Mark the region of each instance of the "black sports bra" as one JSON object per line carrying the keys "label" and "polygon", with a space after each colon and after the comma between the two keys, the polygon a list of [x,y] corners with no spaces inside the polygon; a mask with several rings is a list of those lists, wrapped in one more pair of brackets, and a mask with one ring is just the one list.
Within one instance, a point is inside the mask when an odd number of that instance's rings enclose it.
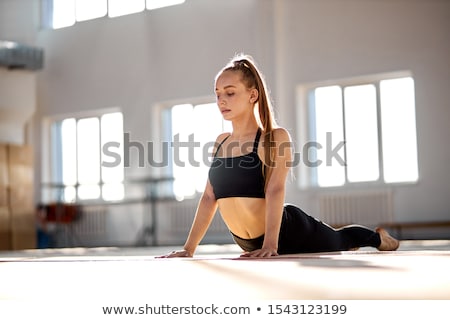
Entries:
{"label": "black sports bra", "polygon": [[257,153],[259,140],[261,135],[261,130],[258,129],[255,139],[252,152],[241,156],[225,158],[216,157],[219,150],[222,145],[229,137],[227,137],[219,144],[209,171],[209,179],[212,186],[216,199],[234,197],[265,198],[265,181],[262,168],[263,164]]}

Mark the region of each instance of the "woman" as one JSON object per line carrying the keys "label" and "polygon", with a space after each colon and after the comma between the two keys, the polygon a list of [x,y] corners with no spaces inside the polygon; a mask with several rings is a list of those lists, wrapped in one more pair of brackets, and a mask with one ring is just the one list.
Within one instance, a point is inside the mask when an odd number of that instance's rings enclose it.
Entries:
{"label": "woman", "polygon": [[196,248],[205,234],[218,208],[235,241],[245,252],[241,257],[268,257],[282,254],[350,250],[365,246],[370,246],[383,250],[396,250],[400,243],[381,228],[374,231],[362,226],[349,226],[339,229],[334,229],[310,216],[294,205],[284,205],[286,181],[292,157],[290,136],[286,130],[275,125],[270,98],[262,76],[250,56],[241,56],[236,57],[217,74],[215,81],[215,89],[217,104],[224,119],[231,121],[233,129],[231,133],[223,133],[217,137],[213,160],[205,190],[200,200],[194,220],[183,250],[172,252],[161,257],[193,257]]}

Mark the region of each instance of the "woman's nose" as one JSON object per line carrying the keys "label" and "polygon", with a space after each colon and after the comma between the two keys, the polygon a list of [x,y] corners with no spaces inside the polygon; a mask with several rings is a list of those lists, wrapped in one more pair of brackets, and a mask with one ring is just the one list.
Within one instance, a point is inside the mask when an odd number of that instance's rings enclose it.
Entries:
{"label": "woman's nose", "polygon": [[218,99],[218,104],[220,105],[224,105],[226,102],[224,98],[220,97]]}

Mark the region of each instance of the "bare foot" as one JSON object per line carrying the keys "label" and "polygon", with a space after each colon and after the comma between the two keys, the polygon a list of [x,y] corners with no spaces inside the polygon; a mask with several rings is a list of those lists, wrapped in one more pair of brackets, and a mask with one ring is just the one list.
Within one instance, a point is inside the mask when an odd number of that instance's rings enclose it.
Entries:
{"label": "bare foot", "polygon": [[377,249],[380,251],[394,251],[398,249],[400,242],[396,239],[391,236],[385,229],[381,228],[376,228],[376,232],[380,234],[381,243],[379,247]]}

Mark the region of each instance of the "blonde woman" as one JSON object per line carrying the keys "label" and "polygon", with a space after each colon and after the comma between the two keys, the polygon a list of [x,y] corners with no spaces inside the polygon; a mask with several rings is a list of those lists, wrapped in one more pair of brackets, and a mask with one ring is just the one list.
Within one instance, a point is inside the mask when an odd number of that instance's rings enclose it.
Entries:
{"label": "blonde woman", "polygon": [[292,158],[290,134],[283,128],[276,126],[273,115],[270,97],[264,80],[251,56],[240,55],[231,60],[217,75],[215,81],[215,90],[218,107],[224,119],[232,121],[232,132],[219,135],[216,141],[216,147],[206,186],[199,203],[191,229],[183,249],[169,253],[160,258],[185,257],[192,257],[198,245],[204,236],[218,208],[234,240],[244,250],[242,257],[254,257],[263,258],[283,254],[340,251],[369,246],[382,250],[396,250],[400,244],[383,229],[372,230],[362,226],[353,225],[335,229],[305,213],[298,207],[285,204],[285,186]]}

